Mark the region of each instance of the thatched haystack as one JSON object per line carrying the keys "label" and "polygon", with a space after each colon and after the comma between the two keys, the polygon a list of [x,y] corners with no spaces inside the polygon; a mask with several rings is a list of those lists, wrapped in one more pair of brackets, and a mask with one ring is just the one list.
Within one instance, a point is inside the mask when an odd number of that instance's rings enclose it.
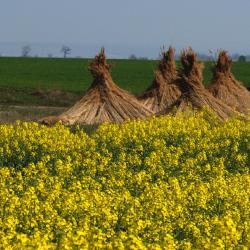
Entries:
{"label": "thatched haystack", "polygon": [[137,98],[147,107],[155,113],[159,112],[165,109],[170,106],[180,97],[181,93],[176,83],[177,79],[178,79],[178,75],[174,59],[174,49],[171,47],[169,47],[168,51],[162,51],[161,55],[161,59],[159,63],[158,68],[155,72],[155,76],[151,86],[143,93]]}
{"label": "thatched haystack", "polygon": [[220,119],[225,119],[229,117],[234,114],[233,110],[225,104],[223,103],[206,90],[203,84],[203,74],[202,76],[203,68],[203,64],[197,61],[197,55],[196,55],[190,47],[187,51],[183,50],[181,53],[181,61],[183,68],[181,78],[178,83],[178,85],[181,91],[181,95],[177,101],[169,108],[158,114],[178,113],[191,110],[195,110],[208,109],[214,113],[217,114]]}
{"label": "thatched haystack", "polygon": [[72,107],[68,110],[57,117],[52,117],[44,118],[42,122],[49,125],[54,123],[59,120],[68,125],[77,124],[99,124],[105,122],[109,122],[120,123],[127,119],[140,118],[144,118],[152,115],[152,112],[145,107],[132,95],[118,87],[113,81],[109,71],[110,71],[111,66],[106,63],[105,51],[102,48],[100,52],[91,63],[89,68],[94,80],[84,96]]}
{"label": "thatched haystack", "polygon": [[249,112],[250,106],[250,93],[240,82],[236,80],[231,72],[232,61],[228,55],[226,51],[220,51],[217,61],[213,68],[213,78],[208,88],[212,95],[219,99],[234,109],[240,112],[245,113]]}

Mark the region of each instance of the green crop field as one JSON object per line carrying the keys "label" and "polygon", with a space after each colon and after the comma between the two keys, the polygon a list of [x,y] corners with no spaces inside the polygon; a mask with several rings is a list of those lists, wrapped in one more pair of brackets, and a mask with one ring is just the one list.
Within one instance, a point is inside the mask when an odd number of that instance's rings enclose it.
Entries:
{"label": "green crop field", "polygon": [[[48,58],[10,58],[0,57],[0,103],[5,104],[49,105],[60,106],[67,106],[76,101],[90,85],[92,78],[88,70],[90,59],[70,59]],[[142,60],[110,60],[109,62],[113,64],[112,75],[115,82],[121,87],[134,93],[139,93],[143,91],[150,85],[153,78],[153,73],[158,61]],[[238,80],[242,81],[246,86],[250,86],[250,62],[242,63],[233,63],[233,72]],[[211,78],[211,63],[205,63],[204,78],[204,82],[207,84]],[[176,65],[180,66],[179,61]],[[60,89],[61,93],[56,92]],[[56,94],[53,95],[53,90]],[[50,94],[52,90],[52,95]]]}

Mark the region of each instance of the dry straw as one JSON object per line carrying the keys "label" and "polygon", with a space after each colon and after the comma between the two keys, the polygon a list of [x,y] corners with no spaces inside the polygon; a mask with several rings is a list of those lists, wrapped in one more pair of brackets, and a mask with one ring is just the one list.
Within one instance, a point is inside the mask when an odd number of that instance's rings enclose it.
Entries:
{"label": "dry straw", "polygon": [[142,104],[131,94],[117,86],[113,81],[109,71],[110,71],[111,65],[107,65],[104,48],[100,52],[91,63],[89,68],[94,80],[84,96],[72,107],[68,110],[57,117],[49,117],[42,119],[42,122],[49,125],[54,123],[59,120],[68,125],[77,124],[99,124],[105,122],[119,123],[124,121],[127,119],[144,118],[152,115],[152,112]]}
{"label": "dry straw", "polygon": [[219,99],[234,109],[240,112],[245,113],[249,112],[250,106],[250,93],[240,82],[236,80],[231,72],[232,61],[225,50],[220,51],[217,61],[213,68],[213,78],[208,88],[212,95]]}
{"label": "dry straw", "polygon": [[197,56],[191,48],[187,50],[181,50],[181,61],[183,68],[181,78],[178,83],[178,85],[181,91],[181,95],[175,103],[170,107],[159,113],[159,114],[163,114],[183,112],[191,110],[196,110],[207,109],[218,115],[219,119],[225,119],[233,115],[234,111],[224,103],[217,99],[210,93],[206,90],[203,84],[203,74],[202,76],[203,68],[203,64],[197,60]]}
{"label": "dry straw", "polygon": [[162,51],[161,55],[161,59],[159,63],[158,68],[155,72],[155,76],[151,86],[143,93],[137,98],[147,107],[155,113],[157,113],[167,108],[173,104],[177,100],[181,93],[176,83],[177,79],[178,79],[178,75],[174,59],[174,50],[171,46],[167,51]]}

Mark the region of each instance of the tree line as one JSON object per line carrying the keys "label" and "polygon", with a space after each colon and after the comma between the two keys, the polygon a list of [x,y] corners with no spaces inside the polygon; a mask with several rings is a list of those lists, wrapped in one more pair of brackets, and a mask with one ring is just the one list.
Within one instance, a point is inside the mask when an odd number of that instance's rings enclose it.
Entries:
{"label": "tree line", "polygon": [[[232,54],[231,57],[234,61],[243,62],[250,61],[250,55],[246,55],[235,53],[236,54]],[[21,57],[31,57],[31,55],[32,49],[30,45],[26,45],[21,48]],[[63,45],[60,50],[60,54],[61,53],[63,58],[66,58],[71,54],[72,48],[66,45]],[[149,58],[147,57],[137,56],[137,55],[133,53],[127,57],[130,60],[149,60]],[[206,54],[203,53],[199,54],[199,59],[203,61],[211,61],[214,59],[210,56],[212,55]],[[54,54],[50,53],[46,56],[49,58],[52,58]],[[178,54],[176,57],[177,61],[179,58]],[[33,55],[34,57],[38,57],[38,55]],[[1,57],[1,53],[0,55]]]}
{"label": "tree line", "polygon": [[[27,45],[22,47],[21,56],[24,57],[29,57],[31,52],[32,51],[31,46]],[[60,51],[63,55],[64,59],[65,58],[69,55],[70,55],[72,50],[69,46],[63,45],[61,49],[60,50]],[[54,54],[50,53],[49,52],[48,57],[53,57],[53,55]]]}

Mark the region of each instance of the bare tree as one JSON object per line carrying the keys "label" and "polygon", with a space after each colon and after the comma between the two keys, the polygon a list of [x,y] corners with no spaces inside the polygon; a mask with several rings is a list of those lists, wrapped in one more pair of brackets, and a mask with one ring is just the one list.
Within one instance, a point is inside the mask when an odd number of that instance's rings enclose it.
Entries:
{"label": "bare tree", "polygon": [[62,45],[61,52],[63,53],[63,57],[66,58],[68,54],[69,55],[70,54],[72,49],[69,47],[64,45],[63,47]]}
{"label": "bare tree", "polygon": [[134,54],[132,54],[127,58],[131,60],[136,60],[137,58],[138,57]]}
{"label": "bare tree", "polygon": [[28,57],[31,51],[31,47],[29,45],[25,45],[27,46],[22,47],[22,57]]}
{"label": "bare tree", "polygon": [[242,55],[240,55],[238,59],[238,62],[246,62],[246,56]]}

